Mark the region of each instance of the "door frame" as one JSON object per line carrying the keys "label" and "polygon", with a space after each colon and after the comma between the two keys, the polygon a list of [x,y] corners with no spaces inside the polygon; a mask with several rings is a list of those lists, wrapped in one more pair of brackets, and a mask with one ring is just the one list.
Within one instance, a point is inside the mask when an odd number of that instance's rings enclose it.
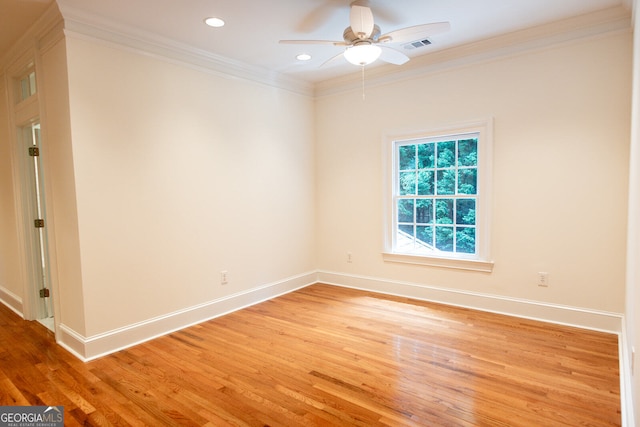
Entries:
{"label": "door frame", "polygon": [[[37,320],[43,317],[39,292],[42,281],[39,264],[40,250],[33,238],[34,224],[33,218],[34,206],[32,168],[22,132],[25,127],[39,121],[41,127],[40,136],[41,142],[46,140],[46,121],[43,113],[41,92],[42,84],[42,77],[39,72],[39,57],[33,49],[23,55],[5,72],[5,85],[8,96],[9,124],[11,131],[12,169],[20,266],[20,275],[23,283],[22,306],[23,317],[27,320]],[[59,315],[59,305],[54,270],[55,253],[51,250],[55,247],[52,216],[45,207],[50,206],[50,184],[48,179],[46,155],[47,147],[45,143],[45,149],[41,150],[40,165],[44,180],[41,187],[42,195],[42,202],[45,206],[44,215],[45,226],[44,231],[48,267],[45,271],[50,292],[52,314],[54,318],[54,332],[58,331]],[[35,71],[36,93],[20,101],[19,89],[20,79],[31,71]]]}

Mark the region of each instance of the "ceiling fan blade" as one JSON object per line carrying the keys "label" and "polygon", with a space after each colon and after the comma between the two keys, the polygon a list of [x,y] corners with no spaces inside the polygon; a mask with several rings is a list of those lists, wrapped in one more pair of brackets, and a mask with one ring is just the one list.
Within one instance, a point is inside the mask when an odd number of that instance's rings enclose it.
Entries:
{"label": "ceiling fan blade", "polygon": [[344,46],[348,45],[343,41],[320,40],[280,40],[279,43],[282,44],[304,44],[327,45]]}
{"label": "ceiling fan blade", "polygon": [[321,68],[328,66],[337,62],[341,60],[339,59],[344,59],[344,57],[343,53],[340,53],[330,58],[326,61],[321,64],[320,67]]}
{"label": "ceiling fan blade", "polygon": [[450,29],[450,22],[439,22],[437,23],[424,24],[405,28],[390,32],[379,37],[377,41],[388,43],[404,43],[424,39],[430,36],[451,30]]}
{"label": "ceiling fan blade", "polygon": [[374,28],[374,20],[372,12],[369,7],[355,4],[352,4],[350,12],[350,25],[353,32],[357,37],[364,40],[370,37]]}
{"label": "ceiling fan blade", "polygon": [[409,61],[410,58],[408,56],[401,52],[389,47],[381,45],[377,45],[381,48],[381,54],[379,58],[382,61],[396,65],[401,65]]}

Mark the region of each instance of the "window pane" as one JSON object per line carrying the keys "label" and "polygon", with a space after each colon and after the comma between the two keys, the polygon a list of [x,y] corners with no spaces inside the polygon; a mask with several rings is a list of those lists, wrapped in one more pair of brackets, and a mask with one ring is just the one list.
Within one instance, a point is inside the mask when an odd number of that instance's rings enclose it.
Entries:
{"label": "window pane", "polygon": [[435,245],[438,250],[453,252],[453,227],[437,226],[436,228]]}
{"label": "window pane", "polygon": [[455,194],[455,169],[449,169],[447,170],[437,170],[437,195],[450,195]]}
{"label": "window pane", "polygon": [[31,71],[28,75],[26,75],[19,80],[20,99],[17,102],[25,100],[36,93],[36,86],[35,71]]}
{"label": "window pane", "polygon": [[478,237],[477,216],[479,205],[479,181],[482,172],[479,167],[479,150],[483,149],[479,132],[462,132],[439,136],[425,135],[423,140],[409,139],[394,142],[395,159],[393,177],[396,187],[393,192],[394,201],[393,226],[395,234],[393,240],[393,251],[399,253],[438,256],[447,258],[456,254],[465,255],[461,258],[478,255],[480,245],[475,243]]}
{"label": "window pane", "polygon": [[398,201],[398,222],[414,222],[414,199],[402,199]]}
{"label": "window pane", "polygon": [[36,92],[36,87],[35,72],[31,72],[29,75],[30,95],[34,95]]}
{"label": "window pane", "polygon": [[437,145],[438,154],[437,161],[437,168],[446,168],[454,166],[455,162],[455,141],[447,141],[445,142],[439,142]]}
{"label": "window pane", "polygon": [[418,171],[417,194],[420,195],[434,195],[434,173],[431,169],[430,171]]}
{"label": "window pane", "polygon": [[412,239],[414,235],[414,230],[413,225],[408,225],[404,224],[406,225],[400,225],[399,224],[398,229],[401,233],[405,233],[408,235],[409,235]]}
{"label": "window pane", "polygon": [[400,172],[399,177],[399,195],[416,195],[416,176],[415,172]]}
{"label": "window pane", "polygon": [[418,169],[434,168],[434,155],[435,157],[434,150],[434,143],[428,143],[426,144],[422,144],[418,145]]}
{"label": "window pane", "polygon": [[475,227],[456,227],[456,252],[467,253],[475,253]]}
{"label": "window pane", "polygon": [[415,145],[404,145],[399,147],[399,170],[412,170],[416,168],[416,154]]}
{"label": "window pane", "polygon": [[435,209],[436,213],[436,224],[453,224],[453,217],[454,219],[453,211],[454,203],[453,199],[441,199],[436,201],[436,205]]}
{"label": "window pane", "polygon": [[477,166],[477,138],[473,138],[475,139],[460,140],[458,144],[458,166]]}
{"label": "window pane", "polygon": [[433,200],[419,199],[416,202],[416,223],[429,224],[433,223]]}
{"label": "window pane", "polygon": [[476,203],[475,199],[457,199],[456,220],[456,224],[463,225],[476,225],[475,218],[475,209]]}
{"label": "window pane", "polygon": [[429,226],[416,226],[416,237],[419,243],[430,246],[432,250],[433,242],[433,227]]}
{"label": "window pane", "polygon": [[458,172],[458,194],[477,194],[477,168],[472,168],[470,169],[460,169]]}
{"label": "window pane", "polygon": [[21,100],[23,100],[27,99],[30,95],[29,85],[29,81],[27,77],[25,77],[20,81],[21,91]]}

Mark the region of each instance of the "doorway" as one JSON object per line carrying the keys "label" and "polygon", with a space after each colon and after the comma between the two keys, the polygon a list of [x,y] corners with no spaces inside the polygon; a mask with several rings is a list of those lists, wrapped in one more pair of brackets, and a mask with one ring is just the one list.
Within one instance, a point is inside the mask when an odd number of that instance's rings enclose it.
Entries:
{"label": "doorway", "polygon": [[42,143],[40,122],[36,120],[21,128],[21,142],[26,160],[25,176],[26,184],[25,189],[26,215],[27,241],[28,254],[29,286],[28,292],[32,305],[31,316],[51,330],[55,332],[52,298],[50,283],[47,235],[46,229],[47,225],[44,192],[44,177],[40,152]]}

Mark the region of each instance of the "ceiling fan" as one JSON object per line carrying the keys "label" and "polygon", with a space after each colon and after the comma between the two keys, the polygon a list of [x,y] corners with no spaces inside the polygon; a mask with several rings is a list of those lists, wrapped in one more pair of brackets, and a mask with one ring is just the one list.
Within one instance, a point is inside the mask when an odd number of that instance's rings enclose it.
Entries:
{"label": "ceiling fan", "polygon": [[423,40],[432,35],[448,31],[450,27],[449,22],[441,22],[425,24],[408,27],[382,34],[379,26],[375,24],[371,8],[367,6],[367,1],[357,0],[350,4],[350,25],[343,31],[343,41],[319,40],[279,40],[283,44],[327,44],[346,47],[343,52],[331,58],[322,65],[327,64],[342,56],[348,61],[355,65],[365,66],[379,59],[385,62],[397,65],[402,65],[411,59],[402,52],[388,45],[407,43]]}

